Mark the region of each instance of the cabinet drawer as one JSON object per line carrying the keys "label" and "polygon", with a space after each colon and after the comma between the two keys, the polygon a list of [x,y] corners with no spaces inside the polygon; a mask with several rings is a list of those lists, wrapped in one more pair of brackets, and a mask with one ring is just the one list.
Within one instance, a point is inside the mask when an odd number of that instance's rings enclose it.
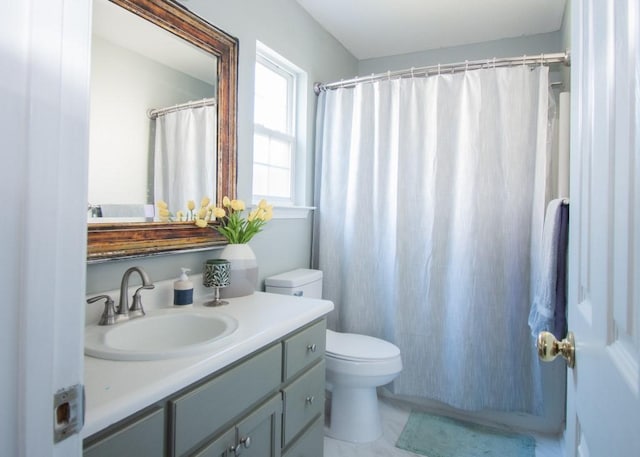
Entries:
{"label": "cabinet drawer", "polygon": [[325,362],[323,360],[290,385],[284,389],[284,416],[283,420],[284,428],[283,441],[283,446],[287,446],[292,439],[313,419],[324,411],[325,375]]}
{"label": "cabinet drawer", "polygon": [[323,320],[296,334],[284,341],[284,371],[283,382],[291,379],[294,375],[307,366],[324,357],[326,340],[326,320]]}
{"label": "cabinet drawer", "polygon": [[160,457],[164,456],[164,409],[158,406],[146,414],[124,425],[117,431],[111,432],[103,439],[99,439],[84,448],[83,457],[110,457],[114,456],[125,457],[155,456]]}
{"label": "cabinet drawer", "polygon": [[319,416],[310,427],[286,452],[283,457],[323,457],[324,433],[324,425],[323,416]]}
{"label": "cabinet drawer", "polygon": [[278,389],[280,383],[282,356],[280,345],[274,345],[232,369],[223,373],[191,391],[170,401],[172,422],[171,426],[174,438],[173,445],[174,456],[181,456],[194,447],[200,444],[223,426],[269,393]]}

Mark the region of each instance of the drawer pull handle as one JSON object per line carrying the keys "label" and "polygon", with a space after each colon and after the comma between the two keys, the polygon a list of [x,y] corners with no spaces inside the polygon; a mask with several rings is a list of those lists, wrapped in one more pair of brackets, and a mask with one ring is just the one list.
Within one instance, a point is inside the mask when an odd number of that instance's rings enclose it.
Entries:
{"label": "drawer pull handle", "polygon": [[313,404],[314,400],[315,400],[313,395],[311,395],[306,397],[305,402],[308,404]]}
{"label": "drawer pull handle", "polygon": [[237,456],[241,455],[243,447],[244,449],[249,448],[251,444],[251,439],[248,435],[247,437],[240,439],[237,445],[236,446],[232,446],[228,449],[233,453],[233,455],[237,457]]}
{"label": "drawer pull handle", "polygon": [[310,344],[307,346],[307,350],[311,352],[315,353],[317,348],[316,345],[317,344]]}

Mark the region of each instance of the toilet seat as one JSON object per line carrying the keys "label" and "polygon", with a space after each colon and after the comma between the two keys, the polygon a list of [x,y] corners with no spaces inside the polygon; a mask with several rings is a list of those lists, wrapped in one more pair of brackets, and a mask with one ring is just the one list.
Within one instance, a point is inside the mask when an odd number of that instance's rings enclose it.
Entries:
{"label": "toilet seat", "polygon": [[333,332],[332,330],[327,330],[326,339],[326,356],[336,359],[357,362],[381,362],[400,357],[400,351],[398,347],[386,341],[370,336],[358,334]]}

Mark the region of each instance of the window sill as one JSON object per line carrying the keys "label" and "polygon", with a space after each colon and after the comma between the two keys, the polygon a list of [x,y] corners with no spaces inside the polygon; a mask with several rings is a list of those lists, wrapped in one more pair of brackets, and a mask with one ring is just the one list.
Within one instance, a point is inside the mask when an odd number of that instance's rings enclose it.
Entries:
{"label": "window sill", "polygon": [[274,206],[273,211],[273,219],[306,219],[315,209],[315,207],[299,206]]}

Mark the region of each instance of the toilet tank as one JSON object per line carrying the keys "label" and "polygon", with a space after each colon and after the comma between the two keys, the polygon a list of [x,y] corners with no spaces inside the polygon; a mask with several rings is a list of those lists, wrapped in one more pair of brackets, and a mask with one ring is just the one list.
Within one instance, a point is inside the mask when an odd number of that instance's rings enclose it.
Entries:
{"label": "toilet tank", "polygon": [[322,271],[309,269],[297,269],[269,277],[265,279],[265,288],[266,292],[290,295],[301,296],[309,298],[322,298]]}

